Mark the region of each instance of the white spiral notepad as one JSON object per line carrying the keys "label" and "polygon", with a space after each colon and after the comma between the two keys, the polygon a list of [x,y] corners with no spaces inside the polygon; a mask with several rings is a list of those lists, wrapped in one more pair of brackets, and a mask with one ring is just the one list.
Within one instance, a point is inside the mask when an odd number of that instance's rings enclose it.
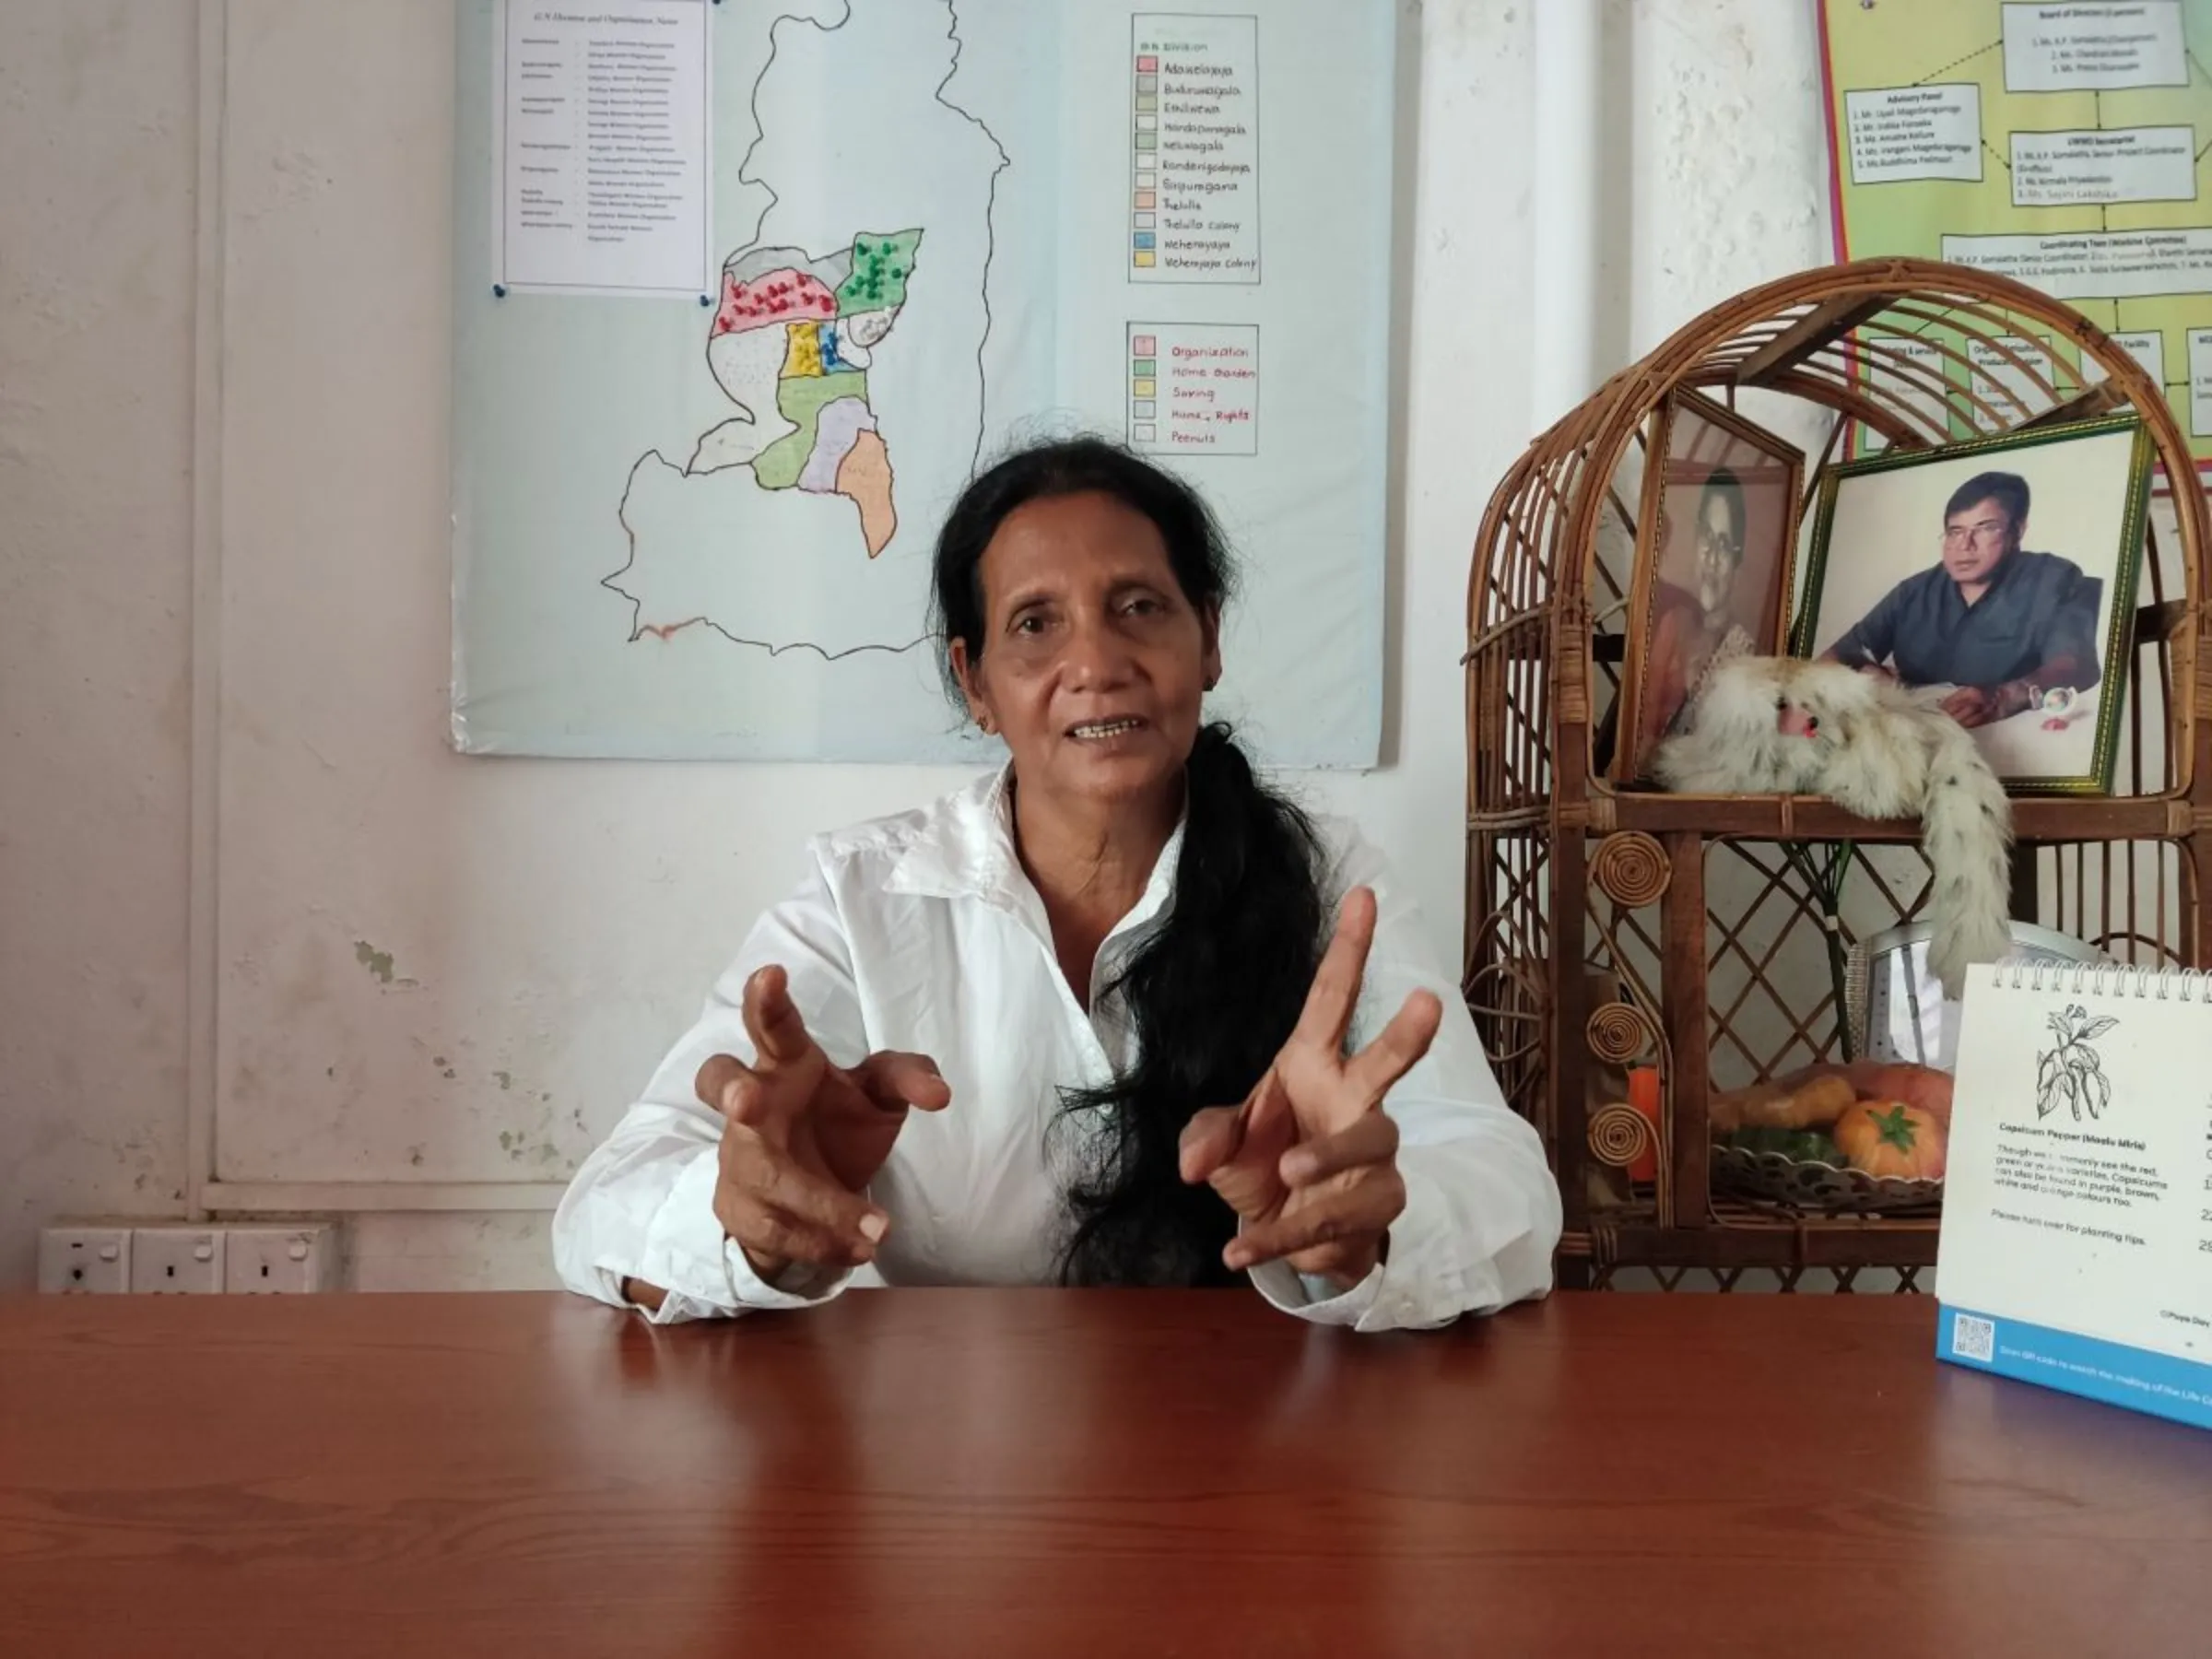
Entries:
{"label": "white spiral notepad", "polygon": [[2212,974],[2029,963],[1971,970],[1960,1028],[1937,1269],[1940,1359],[2212,1428]]}

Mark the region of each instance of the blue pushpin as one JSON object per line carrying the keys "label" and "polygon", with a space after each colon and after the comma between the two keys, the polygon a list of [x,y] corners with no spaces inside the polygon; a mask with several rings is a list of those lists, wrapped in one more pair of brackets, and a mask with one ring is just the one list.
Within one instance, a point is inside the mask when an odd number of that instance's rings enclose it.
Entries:
{"label": "blue pushpin", "polygon": [[492,286],[491,290],[495,297],[501,299],[507,297],[508,290],[504,285],[495,282]]}
{"label": "blue pushpin", "polygon": [[699,302],[702,308],[710,307],[714,303],[712,295],[702,294],[699,298]]}

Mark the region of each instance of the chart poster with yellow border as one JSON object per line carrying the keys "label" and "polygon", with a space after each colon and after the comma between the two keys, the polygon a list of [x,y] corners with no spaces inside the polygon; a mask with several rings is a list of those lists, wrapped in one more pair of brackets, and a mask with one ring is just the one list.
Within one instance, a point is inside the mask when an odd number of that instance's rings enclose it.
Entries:
{"label": "chart poster with yellow border", "polygon": [[[1831,161],[1830,181],[1839,258],[1914,255],[2008,276],[2069,302],[2106,330],[2160,383],[2201,466],[2212,464],[2212,201],[2206,170],[2212,137],[2212,0],[1819,0]],[[2026,338],[2006,344],[2027,362],[2059,357],[2080,369],[2067,342]],[[2000,381],[2018,368],[1994,353],[1989,370]],[[1952,437],[1975,435],[1954,415]]]}

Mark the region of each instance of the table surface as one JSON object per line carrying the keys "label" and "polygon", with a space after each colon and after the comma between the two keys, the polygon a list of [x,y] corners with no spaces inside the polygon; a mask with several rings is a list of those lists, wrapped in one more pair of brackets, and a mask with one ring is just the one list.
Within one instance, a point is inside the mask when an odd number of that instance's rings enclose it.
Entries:
{"label": "table surface", "polygon": [[663,1328],[569,1296],[0,1299],[0,1653],[62,1653],[982,1654],[1884,1653],[2165,1655],[2212,1652],[2212,1435],[1936,1363],[1931,1303],[1896,1297],[1569,1295],[1438,1333],[1369,1336],[1304,1326],[1246,1293],[906,1290],[855,1293],[817,1312]]}
{"label": "table surface", "polygon": [[2086,776],[2094,770],[2094,742],[2100,706],[2099,692],[2094,689],[2078,695],[2065,714],[2063,734],[2044,730],[2045,722],[2053,717],[2041,709],[2030,709],[1977,729],[1976,739],[1984,757],[2001,775],[2028,777]]}

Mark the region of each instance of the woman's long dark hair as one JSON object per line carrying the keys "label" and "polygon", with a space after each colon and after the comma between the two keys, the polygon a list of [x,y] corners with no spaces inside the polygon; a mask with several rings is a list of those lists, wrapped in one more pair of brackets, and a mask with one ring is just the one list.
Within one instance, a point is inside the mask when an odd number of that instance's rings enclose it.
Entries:
{"label": "woman's long dark hair", "polygon": [[[1226,724],[1203,726],[1186,766],[1186,815],[1172,903],[1159,928],[1133,958],[1108,994],[1121,996],[1136,1035],[1136,1064],[1104,1088],[1063,1091],[1066,1121],[1080,1124],[1088,1154],[1068,1194],[1075,1227],[1061,1257],[1063,1280],[1086,1285],[1201,1285],[1230,1281],[1220,1253],[1236,1230],[1233,1213],[1208,1187],[1185,1185],[1179,1175],[1179,1136],[1196,1109],[1239,1103],[1266,1070],[1297,1021],[1324,941],[1320,847],[1312,824],[1297,806],[1259,781]],[[963,640],[971,661],[982,658],[987,634],[980,562],[1002,522],[1018,507],[1036,500],[1097,491],[1145,515],[1157,527],[1185,599],[1203,613],[1218,611],[1234,588],[1234,566],[1216,521],[1193,488],[1119,447],[1093,438],[1031,446],[1005,458],[972,481],[950,512],[935,547],[933,625],[943,644]]]}

